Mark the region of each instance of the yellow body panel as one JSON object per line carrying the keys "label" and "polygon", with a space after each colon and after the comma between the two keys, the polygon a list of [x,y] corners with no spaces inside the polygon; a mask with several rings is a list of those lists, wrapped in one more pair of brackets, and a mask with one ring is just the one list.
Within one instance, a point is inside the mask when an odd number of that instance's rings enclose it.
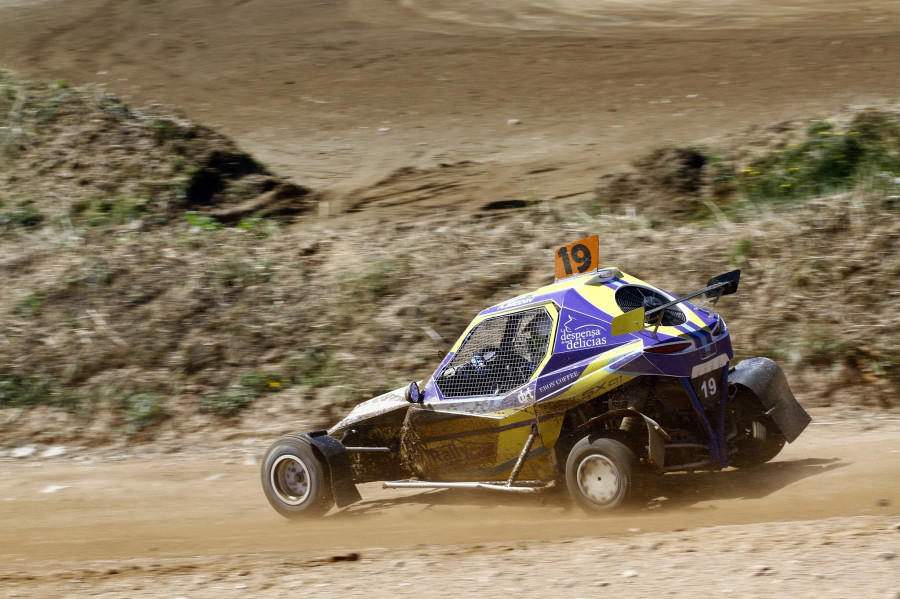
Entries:
{"label": "yellow body panel", "polygon": [[[520,409],[508,412],[501,418],[462,414],[453,414],[425,409],[410,408],[402,437],[401,455],[413,472],[424,479],[444,481],[463,481],[476,480],[491,481],[504,480],[508,477],[530,434],[535,420],[533,404]],[[553,474],[553,468],[549,454],[541,443],[536,442],[519,476],[520,479],[545,479]]]}

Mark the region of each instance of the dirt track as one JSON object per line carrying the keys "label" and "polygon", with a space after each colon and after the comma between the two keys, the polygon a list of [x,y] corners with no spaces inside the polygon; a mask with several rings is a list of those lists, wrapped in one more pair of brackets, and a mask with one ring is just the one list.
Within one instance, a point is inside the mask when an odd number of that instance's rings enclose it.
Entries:
{"label": "dirt track", "polygon": [[[598,174],[664,142],[693,140],[891,96],[897,92],[900,6],[878,1],[799,0],[784,8],[777,2],[653,1],[592,3],[564,0],[443,3],[436,0],[318,2],[89,0],[34,2],[0,2],[0,64],[30,77],[67,78],[71,83],[98,82],[134,103],[157,102],[182,106],[193,118],[221,129],[298,182],[326,189],[337,205],[365,207],[354,218],[409,218],[512,196],[575,197],[591,190]],[[897,563],[900,462],[897,421],[869,415],[829,425],[839,412],[818,414],[816,423],[775,462],[756,471],[668,477],[662,489],[668,500],[645,512],[590,519],[551,500],[547,506],[500,497],[503,507],[486,507],[474,498],[435,492],[403,503],[370,499],[355,517],[288,526],[264,502],[254,461],[265,442],[233,448],[200,447],[195,455],[115,456],[105,452],[92,464],[72,458],[5,460],[0,478],[0,592],[7,596],[282,596],[287,593],[439,596],[479,591],[486,597],[528,588],[574,596],[612,592],[618,596],[685,595],[699,588],[738,596],[895,597],[900,586]],[[372,184],[408,166],[385,187]]]}
{"label": "dirt track", "polygon": [[554,495],[544,499],[444,492],[391,492],[367,485],[363,502],[344,512],[310,522],[288,523],[267,505],[260,489],[256,460],[264,441],[217,449],[205,448],[190,456],[86,454],[45,459],[6,460],[0,480],[0,519],[4,527],[0,577],[6,596],[279,596],[286,592],[331,593],[335,587],[372,596],[442,596],[456,593],[459,585],[490,595],[478,581],[511,585],[523,574],[534,575],[533,585],[547,591],[561,585],[587,592],[604,582],[620,596],[644,596],[655,587],[678,593],[715,583],[749,597],[776,584],[781,597],[845,597],[851,588],[855,596],[885,597],[900,584],[892,554],[900,552],[897,481],[900,477],[900,419],[887,415],[840,412],[818,411],[815,424],[773,462],[755,470],[671,475],[662,478],[658,500],[639,511],[590,518]]}

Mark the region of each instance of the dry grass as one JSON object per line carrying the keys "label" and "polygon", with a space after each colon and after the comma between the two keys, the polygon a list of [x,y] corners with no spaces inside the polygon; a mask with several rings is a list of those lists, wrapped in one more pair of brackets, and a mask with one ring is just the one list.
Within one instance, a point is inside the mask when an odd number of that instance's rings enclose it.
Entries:
{"label": "dry grass", "polygon": [[[69,410],[49,424],[44,411],[39,422],[0,425],[0,440],[9,443],[30,435],[99,442],[154,430],[180,435],[218,428],[222,418],[272,418],[262,411],[241,412],[247,405],[276,406],[285,396],[312,419],[328,419],[335,409],[427,375],[473,315],[483,307],[551,281],[553,248],[590,233],[599,233],[605,262],[680,294],[697,289],[710,276],[739,266],[743,271],[740,293],[721,302],[739,356],[773,355],[786,366],[798,396],[809,406],[841,401],[896,407],[900,380],[899,356],[890,338],[900,325],[897,197],[893,182],[858,186],[854,191],[779,207],[748,203],[738,214],[719,212],[698,222],[659,219],[651,208],[621,207],[593,215],[546,201],[480,218],[468,217],[440,226],[399,222],[392,231],[364,219],[320,221],[310,215],[291,221],[257,217],[233,226],[171,210],[171,185],[150,186],[138,173],[179,173],[197,157],[150,144],[144,154],[124,160],[131,172],[120,180],[144,189],[142,208],[111,208],[117,216],[93,221],[71,211],[83,187],[59,176],[63,165],[25,179],[34,164],[45,164],[70,130],[63,119],[48,133],[29,120],[17,94],[7,94],[9,104],[0,108],[32,136],[0,168],[0,212],[28,207],[47,216],[35,224],[11,223],[0,235],[0,262],[6,281],[0,300],[0,399],[4,406],[47,403],[40,398],[57,398]],[[84,127],[100,104],[81,92],[83,112],[69,111],[70,125]],[[172,139],[159,125],[145,127],[149,140]],[[211,201],[234,202],[229,190]],[[142,122],[159,123],[157,118],[141,115]]]}

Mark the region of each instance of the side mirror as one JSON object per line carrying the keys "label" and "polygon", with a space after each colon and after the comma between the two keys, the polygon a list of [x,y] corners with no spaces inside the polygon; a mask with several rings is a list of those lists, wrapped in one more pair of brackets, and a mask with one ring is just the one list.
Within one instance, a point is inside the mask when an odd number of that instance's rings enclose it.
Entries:
{"label": "side mirror", "polygon": [[739,269],[719,275],[708,280],[707,288],[724,282],[724,285],[715,289],[706,292],[706,297],[710,299],[732,294],[737,291],[741,272]]}
{"label": "side mirror", "polygon": [[416,382],[411,382],[407,388],[406,393],[406,398],[409,403],[422,403],[424,398]]}

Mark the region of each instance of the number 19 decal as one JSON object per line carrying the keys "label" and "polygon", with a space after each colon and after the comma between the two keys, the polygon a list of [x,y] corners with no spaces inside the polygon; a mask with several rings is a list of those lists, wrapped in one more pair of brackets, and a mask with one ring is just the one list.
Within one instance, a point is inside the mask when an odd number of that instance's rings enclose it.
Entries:
{"label": "number 19 decal", "polygon": [[698,398],[704,406],[714,405],[723,399],[723,373],[722,369],[717,369],[699,377],[691,379],[692,387]]}
{"label": "number 19 decal", "polygon": [[594,270],[599,267],[599,238],[597,234],[559,248],[556,253],[555,270],[556,279],[560,279]]}
{"label": "number 19 decal", "polygon": [[713,376],[701,382],[701,391],[705,399],[708,399],[717,397],[717,387],[716,378]]}

